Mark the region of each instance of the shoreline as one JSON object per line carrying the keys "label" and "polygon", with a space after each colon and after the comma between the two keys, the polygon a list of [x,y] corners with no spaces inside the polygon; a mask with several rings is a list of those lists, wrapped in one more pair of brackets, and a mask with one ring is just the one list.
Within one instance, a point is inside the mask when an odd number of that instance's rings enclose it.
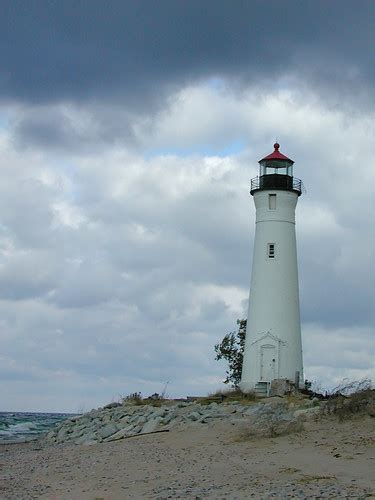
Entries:
{"label": "shoreline", "polygon": [[305,429],[299,432],[275,437],[251,436],[245,422],[232,423],[228,421],[214,422],[204,426],[197,424],[173,429],[169,432],[135,436],[131,439],[97,444],[89,446],[68,444],[51,446],[38,442],[7,444],[0,445],[0,499],[28,498],[55,499],[92,499],[151,498],[159,499],[174,498],[284,498],[289,495],[299,498],[325,497],[330,498],[375,498],[375,483],[373,476],[375,461],[374,437],[375,419],[368,416],[361,416],[342,422],[332,416],[305,423]]}
{"label": "shoreline", "polygon": [[18,441],[0,441],[0,447],[2,446],[11,445],[15,445],[19,444],[19,445],[36,442],[39,442],[42,436],[39,436],[33,439]]}

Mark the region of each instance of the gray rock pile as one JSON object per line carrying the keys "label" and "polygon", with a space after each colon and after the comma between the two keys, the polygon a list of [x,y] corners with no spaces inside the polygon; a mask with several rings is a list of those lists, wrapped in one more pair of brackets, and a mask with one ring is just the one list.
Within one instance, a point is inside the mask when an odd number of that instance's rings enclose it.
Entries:
{"label": "gray rock pile", "polygon": [[287,404],[284,400],[278,398],[278,401],[255,402],[249,405],[238,402],[201,404],[196,402],[176,402],[170,401],[161,406],[112,403],[103,408],[93,410],[83,415],[70,418],[60,423],[43,437],[45,444],[58,445],[67,443],[89,445],[104,442],[116,441],[138,435],[170,430],[177,427],[187,427],[195,425],[209,425],[215,421],[225,420],[234,426],[238,423],[245,424],[250,433],[265,435],[276,435],[288,432],[299,431],[302,427],[302,422],[317,415],[319,408],[314,402],[304,400],[297,408]]}

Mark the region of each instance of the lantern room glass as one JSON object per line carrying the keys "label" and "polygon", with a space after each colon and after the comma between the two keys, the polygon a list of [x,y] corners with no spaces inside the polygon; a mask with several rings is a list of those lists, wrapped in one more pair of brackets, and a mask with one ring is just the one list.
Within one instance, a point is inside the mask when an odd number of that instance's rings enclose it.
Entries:
{"label": "lantern room glass", "polygon": [[259,176],[275,174],[285,175],[293,177],[293,164],[285,161],[269,161],[265,162],[260,162],[260,171]]}

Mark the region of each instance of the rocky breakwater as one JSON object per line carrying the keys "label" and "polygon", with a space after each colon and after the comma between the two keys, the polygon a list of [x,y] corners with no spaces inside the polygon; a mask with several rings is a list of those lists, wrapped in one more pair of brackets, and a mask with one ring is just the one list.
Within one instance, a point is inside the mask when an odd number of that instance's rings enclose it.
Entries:
{"label": "rocky breakwater", "polygon": [[115,441],[134,436],[156,432],[168,431],[175,428],[203,425],[211,425],[215,422],[224,420],[232,425],[240,424],[244,425],[249,433],[264,435],[274,435],[301,430],[303,421],[316,416],[320,410],[318,403],[303,399],[298,405],[277,397],[276,401],[264,400],[260,402],[244,403],[238,402],[201,404],[196,402],[177,402],[169,401],[164,404],[154,406],[150,404],[137,405],[126,403],[112,403],[103,408],[93,410],[83,415],[73,417],[60,423],[41,439],[47,444],[58,445],[67,443],[88,445],[105,442]]}

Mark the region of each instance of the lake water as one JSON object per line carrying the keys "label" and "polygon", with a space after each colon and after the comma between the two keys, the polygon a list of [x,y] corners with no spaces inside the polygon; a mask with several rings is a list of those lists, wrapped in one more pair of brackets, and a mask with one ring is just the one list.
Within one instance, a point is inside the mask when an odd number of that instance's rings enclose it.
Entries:
{"label": "lake water", "polygon": [[47,431],[57,423],[72,416],[72,414],[58,413],[40,413],[0,412],[0,444],[5,443],[23,442],[37,439],[42,434]]}

